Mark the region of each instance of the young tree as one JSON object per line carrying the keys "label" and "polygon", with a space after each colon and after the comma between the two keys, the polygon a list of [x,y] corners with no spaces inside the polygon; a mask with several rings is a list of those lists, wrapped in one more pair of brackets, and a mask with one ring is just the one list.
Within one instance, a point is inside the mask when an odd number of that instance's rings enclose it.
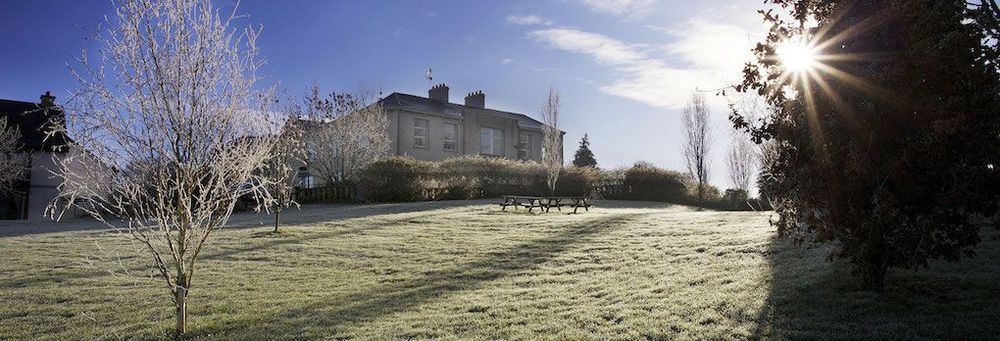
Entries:
{"label": "young tree", "polygon": [[274,199],[268,209],[274,212],[274,232],[278,233],[281,220],[281,215],[284,209],[297,204],[294,200],[293,196],[295,188],[301,180],[297,177],[298,165],[304,162],[303,132],[298,125],[299,120],[291,117],[284,125],[273,146],[271,156],[266,162],[262,171],[264,176],[270,179],[267,186],[268,191]]}
{"label": "young tree", "polygon": [[542,111],[543,122],[545,125],[544,130],[543,147],[544,151],[543,160],[547,173],[547,183],[550,193],[555,193],[556,183],[563,165],[562,138],[562,132],[559,127],[560,96],[557,90],[550,88],[546,101],[543,106]]}
{"label": "young tree", "polygon": [[712,136],[709,121],[710,112],[706,104],[704,95],[696,92],[683,112],[682,119],[682,125],[684,130],[683,153],[688,173],[697,183],[697,197],[700,203],[704,196],[710,171],[709,153]]}
{"label": "young tree", "polygon": [[589,145],[590,144],[588,135],[585,133],[584,137],[581,140],[580,145],[574,156],[573,165],[579,167],[586,167],[597,168],[597,162],[592,151],[590,150]]}
{"label": "young tree", "polygon": [[984,19],[982,8],[969,1],[840,1],[772,0],[773,5],[791,13],[761,12],[772,26],[767,38],[755,47],[756,62],[747,65],[738,91],[760,94],[772,108],[769,119],[756,125],[738,114],[731,116],[734,126],[750,131],[756,142],[768,142],[772,151],[762,169],[762,190],[771,200],[780,218],[776,223],[780,234],[800,240],[838,241],[836,255],[850,260],[871,290],[882,292],[889,269],[925,266],[933,259],[956,261],[973,254],[971,247],[979,241],[977,218],[997,213],[1000,189],[996,167],[1000,153],[1000,95],[995,40],[990,44],[985,30],[995,19]]}
{"label": "young tree", "polygon": [[[68,149],[87,151],[68,154],[60,163],[58,171],[63,177],[60,202],[68,202],[139,242],[173,299],[176,309],[176,334],[184,334],[187,329],[187,303],[199,255],[207,248],[213,232],[225,226],[239,198],[250,193],[264,206],[272,200],[265,189],[270,180],[260,172],[274,149],[277,130],[284,119],[270,111],[273,91],[258,91],[256,71],[263,63],[257,57],[256,43],[260,30],[233,30],[234,14],[224,18],[210,0],[130,0],[119,2],[113,19],[106,20],[107,29],[95,38],[98,44],[96,63],[85,50],[74,74],[82,86],[74,95],[75,105],[66,111],[66,123],[55,128],[74,137]],[[54,203],[50,212],[61,215]]]}
{"label": "young tree", "polygon": [[0,192],[7,194],[12,194],[13,188],[13,184],[24,177],[26,172],[26,156],[21,151],[21,134],[17,126],[9,125],[7,118],[0,118]]}
{"label": "young tree", "polygon": [[307,161],[310,167],[317,170],[319,178],[328,184],[348,180],[356,181],[362,170],[369,164],[385,156],[390,148],[389,117],[381,105],[375,92],[363,87],[355,93],[331,93],[325,97],[321,95],[318,86],[314,85],[304,98],[306,109],[302,115],[306,122],[306,143],[309,156]]}

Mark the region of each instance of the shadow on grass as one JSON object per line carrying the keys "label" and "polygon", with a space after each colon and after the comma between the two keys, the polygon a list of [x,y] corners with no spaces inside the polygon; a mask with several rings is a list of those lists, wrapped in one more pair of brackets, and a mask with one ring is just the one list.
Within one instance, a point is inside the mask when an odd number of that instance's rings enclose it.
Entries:
{"label": "shadow on grass", "polygon": [[[421,214],[410,214],[397,218],[390,216],[385,219],[380,219],[362,223],[355,227],[351,228],[343,226],[327,231],[296,234],[280,234],[258,239],[267,241],[251,243],[246,243],[239,247],[212,250],[214,246],[209,246],[209,251],[199,257],[199,261],[210,260],[228,260],[239,254],[266,249],[282,245],[302,243],[306,241],[330,238],[376,230],[411,220],[426,218],[441,215],[440,211],[432,210]],[[83,279],[109,275],[107,269],[102,269],[87,271],[79,271],[71,269],[66,269],[57,273],[26,277],[14,278],[0,278],[0,289],[8,289],[39,285],[46,283],[59,283],[74,279]],[[391,211],[381,209],[373,210],[379,214],[403,214],[444,206],[411,205],[392,205]],[[361,209],[349,217],[360,218],[378,215],[374,213],[362,213]],[[149,270],[148,266],[130,267],[128,271],[136,273]],[[333,219],[323,222],[346,220],[351,218],[337,216],[338,219]],[[147,257],[144,253],[141,257]]]}
{"label": "shadow on grass", "polygon": [[998,233],[992,229],[983,231],[984,242],[976,248],[977,256],[959,263],[934,263],[928,269],[912,270],[897,270],[890,272],[885,292],[882,296],[863,290],[861,278],[850,275],[851,266],[842,259],[826,260],[831,251],[828,245],[813,247],[798,246],[786,240],[773,238],[768,255],[771,276],[770,289],[764,306],[757,317],[757,328],[753,331],[756,339],[995,339],[1000,332],[1000,272],[1000,243],[990,236]]}
{"label": "shadow on grass", "polygon": [[343,332],[343,328],[350,324],[366,321],[390,314],[404,311],[418,305],[431,302],[436,298],[452,293],[476,288],[485,283],[532,269],[560,254],[590,236],[594,236],[630,220],[646,215],[642,213],[612,215],[583,223],[566,226],[559,231],[544,238],[529,241],[507,249],[495,251],[475,261],[448,268],[426,272],[415,279],[375,288],[371,290],[317,300],[308,304],[265,316],[253,315],[244,320],[228,321],[223,325],[195,331],[193,337],[212,335],[241,338],[256,335],[280,335],[284,337],[294,338],[305,329],[320,329],[326,331]]}

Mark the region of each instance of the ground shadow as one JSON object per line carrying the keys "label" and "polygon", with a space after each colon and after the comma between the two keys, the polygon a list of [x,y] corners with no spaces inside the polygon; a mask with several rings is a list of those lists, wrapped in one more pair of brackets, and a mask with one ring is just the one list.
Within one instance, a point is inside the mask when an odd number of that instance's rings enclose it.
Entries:
{"label": "ground shadow", "polygon": [[[319,204],[303,205],[299,208],[288,208],[282,214],[282,225],[306,224],[320,222],[332,222],[390,214],[400,214],[439,209],[481,205],[494,202],[490,200],[462,200],[460,201],[443,201],[375,204]],[[83,217],[63,218],[58,222],[46,219],[40,220],[0,220],[0,238],[39,234],[70,232],[78,231],[82,232],[111,231],[108,226],[92,218]],[[255,228],[273,226],[274,215],[264,212],[250,212],[235,212],[231,217],[226,228]]]}
{"label": "ground shadow", "polygon": [[756,339],[988,339],[997,337],[1000,327],[996,323],[1000,318],[1000,267],[996,261],[1000,255],[1000,242],[991,236],[998,234],[994,229],[983,230],[984,240],[977,248],[978,257],[958,263],[934,263],[928,269],[912,270],[897,270],[890,273],[885,294],[879,295],[863,290],[861,279],[852,275],[850,265],[839,259],[829,260],[831,245],[814,246],[800,245],[776,237],[772,238],[767,256],[770,275],[770,288],[765,304],[757,317],[757,326],[752,337]]}
{"label": "ground shadow", "polygon": [[[427,218],[442,214],[439,209],[459,207],[476,203],[454,201],[446,202],[364,205],[316,205],[303,210],[306,215],[293,215],[294,219],[287,225],[317,223],[335,223],[353,219],[380,216],[377,220],[354,224],[343,224],[315,232],[273,236],[269,238],[263,238],[253,243],[246,243],[231,247],[218,249],[210,245],[208,250],[200,256],[198,260],[228,260],[239,254],[272,248],[277,246],[343,236],[375,230],[412,220]],[[0,289],[18,288],[52,282],[61,282],[72,279],[84,279],[108,275],[108,269],[97,269],[86,271],[68,269],[63,272],[16,278],[0,278]],[[148,270],[149,266],[130,267],[126,270],[134,273]],[[243,228],[260,227],[251,225],[247,221],[243,221]],[[408,213],[423,212],[418,214]]]}
{"label": "ground shadow", "polygon": [[292,308],[280,313],[266,317],[268,323],[260,324],[260,316],[253,316],[246,320],[230,321],[218,327],[195,331],[195,336],[222,335],[236,336],[243,335],[282,335],[292,337],[305,328],[320,328],[339,332],[348,325],[403,311],[418,305],[428,303],[439,297],[451,293],[476,288],[485,283],[532,269],[569,249],[575,244],[630,220],[640,218],[644,213],[610,215],[582,223],[564,226],[557,232],[546,237],[522,243],[510,248],[491,252],[475,261],[425,273],[416,279],[390,284],[363,292],[317,300],[305,305]]}

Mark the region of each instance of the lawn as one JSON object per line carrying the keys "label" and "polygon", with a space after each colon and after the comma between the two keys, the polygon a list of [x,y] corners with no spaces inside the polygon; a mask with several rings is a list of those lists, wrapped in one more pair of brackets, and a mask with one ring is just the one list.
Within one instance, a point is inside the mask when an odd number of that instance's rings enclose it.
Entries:
{"label": "lawn", "polygon": [[[245,214],[233,218],[236,226],[218,233],[195,275],[190,304],[190,336],[200,339],[429,339],[615,339],[878,338],[913,339],[942,338],[984,339],[997,337],[1000,305],[1000,243],[994,230],[986,231],[976,259],[958,264],[935,264],[928,270],[892,272],[886,295],[878,296],[858,290],[859,283],[841,261],[825,261],[830,247],[800,247],[776,239],[764,213],[695,211],[686,207],[647,203],[601,202],[588,213],[530,215],[523,212],[503,212],[484,201],[360,206],[310,206],[287,215],[289,223],[280,234],[268,233],[267,219]],[[22,224],[0,227],[0,339],[167,338],[173,324],[172,305],[161,280],[151,278],[146,259],[132,256],[132,245],[109,232],[69,228],[63,232],[34,231]]]}

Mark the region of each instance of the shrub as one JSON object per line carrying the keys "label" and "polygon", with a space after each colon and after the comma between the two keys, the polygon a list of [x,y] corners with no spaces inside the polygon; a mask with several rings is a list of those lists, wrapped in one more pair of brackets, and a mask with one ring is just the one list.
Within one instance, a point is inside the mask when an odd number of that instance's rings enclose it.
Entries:
{"label": "shrub", "polygon": [[362,188],[364,200],[371,202],[385,202],[416,201],[423,200],[426,189],[431,188],[428,185],[434,164],[407,157],[390,157],[369,164],[362,173],[360,184]]}
{"label": "shrub", "polygon": [[689,195],[690,179],[678,172],[658,168],[647,163],[640,162],[625,171],[623,182],[623,192],[624,199],[635,200],[660,201],[676,203],[687,203]]}
{"label": "shrub", "polygon": [[596,182],[600,177],[600,173],[597,169],[590,167],[579,167],[573,166],[562,169],[556,185],[556,191],[555,195],[560,196],[591,196]]}

